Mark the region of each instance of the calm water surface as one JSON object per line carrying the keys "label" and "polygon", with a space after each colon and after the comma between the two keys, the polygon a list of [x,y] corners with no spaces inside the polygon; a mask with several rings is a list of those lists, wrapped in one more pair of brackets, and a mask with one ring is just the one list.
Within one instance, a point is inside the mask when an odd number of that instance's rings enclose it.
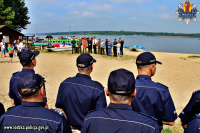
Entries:
{"label": "calm water surface", "polygon": [[[145,51],[154,52],[162,52],[177,53],[181,53],[196,54],[200,54],[200,40],[198,40],[199,38],[178,37],[161,37],[143,36],[106,36],[98,35],[97,34],[96,39],[102,38],[100,39],[107,39],[111,38],[113,42],[116,37],[116,39],[123,38],[126,46],[128,47],[132,47],[134,45],[143,46],[145,49]],[[63,35],[53,35],[53,37],[58,38],[56,37],[60,37]],[[87,37],[93,37],[92,35],[84,36]],[[39,35],[39,37],[43,37],[46,35]],[[75,35],[79,37],[81,36],[79,35]]]}

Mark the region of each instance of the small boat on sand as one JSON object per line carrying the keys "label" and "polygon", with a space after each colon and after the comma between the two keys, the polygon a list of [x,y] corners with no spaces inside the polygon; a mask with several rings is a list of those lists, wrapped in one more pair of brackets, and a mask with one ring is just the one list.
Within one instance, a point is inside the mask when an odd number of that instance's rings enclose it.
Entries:
{"label": "small boat on sand", "polygon": [[145,48],[143,46],[139,46],[138,48],[138,45],[134,45],[134,46],[129,48],[130,52],[131,51],[143,52]]}
{"label": "small boat on sand", "polygon": [[56,52],[65,51],[72,50],[72,47],[69,45],[64,45],[66,44],[62,45],[58,44],[53,44],[53,45],[54,46],[50,47],[45,48],[49,51],[53,51]]}

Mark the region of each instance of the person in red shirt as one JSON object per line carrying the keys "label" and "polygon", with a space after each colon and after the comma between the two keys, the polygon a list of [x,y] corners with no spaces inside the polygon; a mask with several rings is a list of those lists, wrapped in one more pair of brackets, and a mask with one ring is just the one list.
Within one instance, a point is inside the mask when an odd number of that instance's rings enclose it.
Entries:
{"label": "person in red shirt", "polygon": [[85,39],[85,36],[82,40],[83,50],[83,54],[85,50],[85,54],[86,53],[87,47],[87,39]]}

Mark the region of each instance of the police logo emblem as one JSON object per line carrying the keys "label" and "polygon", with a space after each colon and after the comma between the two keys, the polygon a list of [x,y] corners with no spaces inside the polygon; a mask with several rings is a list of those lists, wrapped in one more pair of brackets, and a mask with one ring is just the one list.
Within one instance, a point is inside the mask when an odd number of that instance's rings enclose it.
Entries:
{"label": "police logo emblem", "polygon": [[179,18],[178,19],[179,21],[183,21],[188,25],[191,21],[195,21],[198,19],[196,18],[199,13],[197,9],[197,5],[196,4],[192,4],[192,3],[188,1],[190,0],[185,0],[187,1],[182,4],[179,4],[178,7],[179,8],[176,12],[176,14],[177,14]]}

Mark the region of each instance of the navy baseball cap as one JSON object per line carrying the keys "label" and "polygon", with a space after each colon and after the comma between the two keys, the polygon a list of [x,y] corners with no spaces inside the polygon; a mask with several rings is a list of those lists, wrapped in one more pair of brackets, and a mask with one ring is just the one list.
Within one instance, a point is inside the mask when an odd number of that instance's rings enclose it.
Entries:
{"label": "navy baseball cap", "polygon": [[[31,74],[33,73],[25,75],[22,77],[21,77],[18,83],[18,93],[19,91],[20,95],[25,96],[30,96],[36,92],[43,86],[44,82],[44,77],[43,79],[40,75],[36,74]],[[23,89],[30,89],[31,91],[27,93],[22,93],[21,90]]]}
{"label": "navy baseball cap", "polygon": [[133,91],[134,93],[135,87],[135,78],[133,73],[125,69],[117,69],[119,70],[112,71],[109,76],[108,83],[108,89],[112,94],[121,95],[127,95],[132,93]]}
{"label": "navy baseball cap", "polygon": [[40,52],[36,50],[32,52],[31,50],[26,50],[22,52],[19,57],[20,61],[20,63],[24,64],[24,65],[28,64],[38,55],[39,55]]}
{"label": "navy baseball cap", "polygon": [[84,54],[79,55],[77,59],[77,67],[84,68],[89,66],[96,62],[96,61],[91,55],[87,53],[82,53]]}
{"label": "navy baseball cap", "polygon": [[137,65],[149,65],[154,63],[163,64],[161,62],[157,61],[155,57],[152,53],[148,52],[143,52],[145,53],[142,53],[137,57],[136,62]]}

